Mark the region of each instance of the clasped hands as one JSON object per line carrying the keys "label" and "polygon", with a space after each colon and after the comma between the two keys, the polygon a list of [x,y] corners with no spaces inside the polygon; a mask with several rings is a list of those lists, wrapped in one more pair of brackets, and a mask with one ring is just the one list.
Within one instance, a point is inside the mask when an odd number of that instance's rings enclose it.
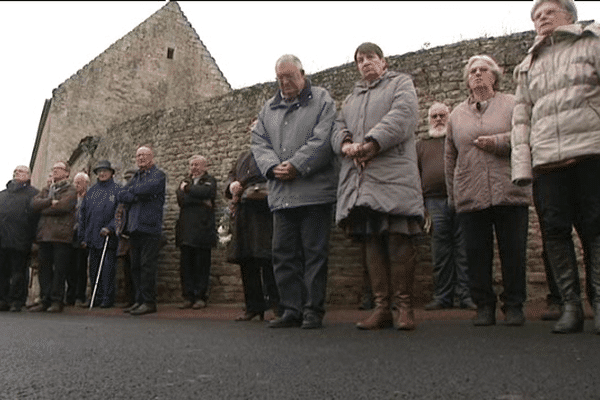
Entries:
{"label": "clasped hands", "polygon": [[496,140],[494,136],[479,136],[478,138],[473,141],[474,145],[479,148],[485,151],[490,153],[494,153],[496,148]]}
{"label": "clasped hands", "polygon": [[274,167],[272,171],[276,179],[287,181],[294,180],[297,175],[297,170],[289,161],[285,161]]}
{"label": "clasped hands", "polygon": [[347,157],[352,158],[355,164],[364,168],[369,161],[376,156],[380,149],[378,144],[374,141],[368,141],[361,143],[355,143],[347,141],[342,144],[342,154]]}

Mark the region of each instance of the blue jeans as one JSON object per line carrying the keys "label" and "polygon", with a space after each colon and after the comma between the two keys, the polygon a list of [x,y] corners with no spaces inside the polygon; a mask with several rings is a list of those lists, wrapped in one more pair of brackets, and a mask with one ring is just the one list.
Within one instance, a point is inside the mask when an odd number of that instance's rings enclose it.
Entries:
{"label": "blue jeans", "polygon": [[469,286],[468,266],[463,233],[456,214],[447,204],[447,198],[425,198],[425,205],[432,220],[432,232],[431,245],[433,264],[434,296],[434,300],[445,306],[452,306],[455,295],[460,303],[471,298]]}
{"label": "blue jeans", "polygon": [[464,231],[472,300],[479,306],[496,305],[496,295],[493,289],[493,273],[494,231],[496,236],[501,263],[502,277],[504,290],[500,297],[506,307],[521,307],[526,299],[526,256],[528,233],[528,206],[523,206],[494,206],[478,211],[458,213],[459,218]]}
{"label": "blue jeans", "polygon": [[273,213],[273,262],[274,274],[280,297],[280,306],[284,312],[284,316],[300,319],[305,311],[313,311],[322,317],[325,312],[324,306],[326,294],[326,286],[328,267],[328,250],[330,231],[332,220],[332,204],[326,204],[278,210]]}
{"label": "blue jeans", "polygon": [[544,240],[549,263],[563,302],[580,303],[580,289],[579,276],[572,233],[575,226],[580,237],[589,274],[587,278],[588,294],[591,298],[589,303],[594,303],[598,297],[600,281],[600,186],[597,181],[600,174],[600,159],[587,159],[579,162],[573,166],[537,176],[533,187]]}

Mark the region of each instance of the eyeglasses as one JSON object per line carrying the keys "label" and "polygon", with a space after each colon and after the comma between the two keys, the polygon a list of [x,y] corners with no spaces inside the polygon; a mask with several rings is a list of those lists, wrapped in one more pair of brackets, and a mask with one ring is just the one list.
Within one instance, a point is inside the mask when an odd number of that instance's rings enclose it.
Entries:
{"label": "eyeglasses", "polygon": [[447,114],[432,114],[430,117],[433,119],[439,118],[443,118],[447,116]]}
{"label": "eyeglasses", "polygon": [[557,14],[562,13],[569,13],[569,12],[561,8],[557,7],[555,8],[549,8],[551,9],[537,11],[533,17],[533,21],[537,21],[541,19],[544,15],[545,16],[551,19],[555,18]]}

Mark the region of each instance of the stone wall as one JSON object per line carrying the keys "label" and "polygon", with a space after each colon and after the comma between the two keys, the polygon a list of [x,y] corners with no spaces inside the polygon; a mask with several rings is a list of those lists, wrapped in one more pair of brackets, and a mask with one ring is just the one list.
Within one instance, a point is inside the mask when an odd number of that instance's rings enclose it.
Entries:
{"label": "stone wall", "polygon": [[[164,229],[168,241],[160,255],[159,284],[159,297],[161,301],[177,301],[181,298],[178,265],[179,253],[174,244],[173,231],[178,212],[175,196],[175,188],[186,173],[188,157],[197,153],[205,155],[210,161],[209,171],[219,182],[218,210],[222,210],[227,205],[222,195],[228,172],[240,152],[249,148],[250,142],[246,127],[277,87],[271,82],[237,90],[220,97],[178,108],[169,108],[141,116],[110,128],[101,139],[93,156],[85,161],[91,165],[97,160],[105,158],[120,166],[134,165],[134,154],[138,145],[148,143],[154,146],[157,165],[168,174]],[[461,76],[464,66],[469,57],[476,54],[492,55],[506,71],[500,91],[513,94],[512,70],[524,56],[533,39],[533,32],[525,32],[497,38],[485,38],[389,57],[390,69],[408,72],[413,76],[418,95],[421,119],[418,134],[427,130],[427,110],[434,101],[443,101],[453,107],[468,96]],[[329,304],[358,304],[362,288],[362,270],[359,247],[344,236],[342,232],[332,224],[332,236],[330,246],[330,264],[327,299]],[[213,250],[213,263],[210,302],[243,302],[239,267],[225,262],[223,248]],[[312,83],[329,89],[339,107],[358,79],[358,73],[351,63],[310,75]],[[538,298],[545,294],[545,278],[540,256],[541,248],[537,219],[531,208],[528,281],[529,298]],[[420,262],[415,283],[417,305],[430,301],[432,292],[432,269],[428,237],[419,239]],[[499,268],[496,268],[496,281],[500,280]]]}

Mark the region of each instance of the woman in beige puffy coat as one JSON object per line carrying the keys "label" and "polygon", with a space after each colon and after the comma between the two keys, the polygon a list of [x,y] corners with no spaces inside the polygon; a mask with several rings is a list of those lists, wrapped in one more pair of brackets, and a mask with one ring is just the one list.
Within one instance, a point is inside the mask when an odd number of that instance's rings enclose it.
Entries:
{"label": "woman in beige puffy coat", "polygon": [[[364,242],[375,308],[371,316],[357,324],[358,329],[379,329],[394,325],[398,330],[414,330],[414,317],[411,303],[416,262],[416,251],[412,238],[421,232],[420,224],[424,213],[414,134],[417,122],[418,108],[416,93],[411,78],[407,75],[389,70],[380,47],[372,43],[363,43],[357,49],[353,58],[362,77],[344,103],[336,121],[337,128],[332,138],[332,148],[340,156],[341,166],[339,178],[336,220],[354,239]],[[391,310],[392,301],[395,307]]]}
{"label": "woman in beige puffy coat", "polygon": [[524,60],[514,71],[517,82],[516,105],[513,118],[512,143],[512,180],[519,185],[533,181],[533,191],[548,260],[563,303],[561,316],[551,331],[558,333],[582,332],[584,325],[584,317],[580,295],[579,275],[572,237],[573,227],[577,225],[584,251],[589,262],[591,295],[595,316],[595,332],[600,335],[600,186],[597,181],[600,174],[600,25],[592,24],[586,27],[573,23],[578,20],[574,2],[569,0],[538,0],[533,5],[531,15],[537,34],[535,41]]}
{"label": "woman in beige puffy coat", "polygon": [[450,116],[445,146],[445,172],[449,204],[454,207],[464,232],[471,292],[471,296],[477,307],[477,315],[473,322],[477,326],[494,325],[496,321],[496,309],[497,297],[493,289],[494,232],[497,239],[501,263],[504,290],[500,297],[507,325],[516,326],[524,325],[525,320],[523,305],[526,299],[526,252],[530,190],[513,184],[510,175],[510,135],[514,96],[498,92],[501,69],[490,56],[477,55],[470,58],[465,67],[464,77],[471,96],[455,107]]}

